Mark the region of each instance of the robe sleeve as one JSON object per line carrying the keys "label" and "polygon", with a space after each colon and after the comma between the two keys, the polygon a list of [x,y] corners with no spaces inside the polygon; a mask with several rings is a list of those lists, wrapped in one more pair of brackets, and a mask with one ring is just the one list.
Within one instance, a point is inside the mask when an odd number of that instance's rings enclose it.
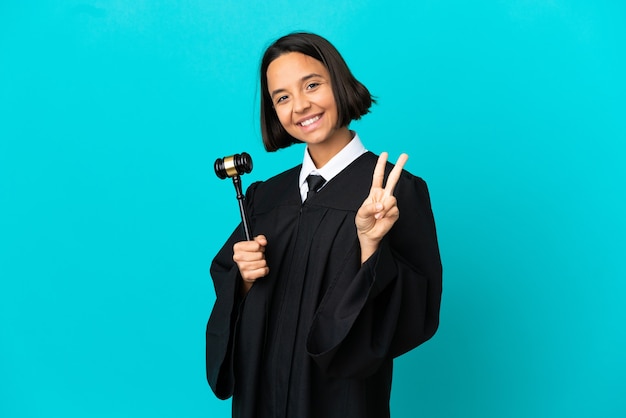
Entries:
{"label": "robe sleeve", "polygon": [[[232,239],[238,232],[236,230],[215,258],[211,267],[211,276],[213,277],[216,296],[216,300],[206,328],[206,362],[207,380],[215,395],[220,399],[226,399],[232,396],[234,385],[234,378],[232,358],[233,345],[236,332],[235,331],[240,303],[238,283],[241,279],[237,268],[232,262],[232,246],[236,241]],[[228,263],[228,250],[230,246],[230,263]]]}
{"label": "robe sleeve", "polygon": [[[307,352],[327,375],[346,378],[369,376],[378,370],[381,364],[410,350],[432,337],[438,327],[442,282],[442,270],[430,200],[426,183],[419,178],[404,172],[394,194],[397,198],[400,215],[399,219],[382,241],[378,249],[361,267],[355,275],[339,277],[332,284],[322,300],[314,318],[307,339]],[[357,241],[352,251],[354,257],[360,257],[360,249]]]}
{"label": "robe sleeve", "polygon": [[[245,239],[241,223],[231,235],[212,262],[210,272],[214,285],[216,300],[206,328],[206,370],[208,383],[217,397],[221,399],[226,399],[232,396],[234,388],[234,374],[233,355],[239,319],[245,298],[241,297],[240,288],[242,279],[237,266],[233,259],[233,244]],[[251,209],[251,196],[257,185],[253,183],[246,192],[246,201],[249,212]]]}

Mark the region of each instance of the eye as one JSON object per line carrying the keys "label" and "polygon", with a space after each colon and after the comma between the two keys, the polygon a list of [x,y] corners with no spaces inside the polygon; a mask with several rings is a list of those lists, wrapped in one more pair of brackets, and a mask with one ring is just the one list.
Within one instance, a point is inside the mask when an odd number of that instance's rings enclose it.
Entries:
{"label": "eye", "polygon": [[307,85],[307,89],[310,90],[315,88],[319,86],[321,84],[317,82],[312,82]]}
{"label": "eye", "polygon": [[284,95],[285,96],[281,96],[276,99],[275,102],[277,104],[282,102],[288,98],[288,96]]}

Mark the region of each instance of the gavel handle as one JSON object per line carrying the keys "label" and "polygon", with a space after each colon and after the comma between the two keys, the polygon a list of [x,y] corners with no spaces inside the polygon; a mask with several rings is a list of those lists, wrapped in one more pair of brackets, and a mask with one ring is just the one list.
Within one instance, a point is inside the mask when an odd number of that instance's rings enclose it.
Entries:
{"label": "gavel handle", "polygon": [[246,240],[251,241],[252,239],[247,214],[245,208],[245,203],[244,196],[242,192],[241,181],[240,176],[237,175],[232,177],[233,183],[236,190],[242,223],[243,228]]}

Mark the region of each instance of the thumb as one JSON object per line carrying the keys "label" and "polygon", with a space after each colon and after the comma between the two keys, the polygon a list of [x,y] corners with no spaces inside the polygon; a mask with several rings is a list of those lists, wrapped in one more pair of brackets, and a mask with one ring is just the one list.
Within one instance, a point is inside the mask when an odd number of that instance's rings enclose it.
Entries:
{"label": "thumb", "polygon": [[259,235],[254,238],[254,239],[258,244],[262,246],[266,246],[267,244],[267,240],[265,236],[263,235]]}

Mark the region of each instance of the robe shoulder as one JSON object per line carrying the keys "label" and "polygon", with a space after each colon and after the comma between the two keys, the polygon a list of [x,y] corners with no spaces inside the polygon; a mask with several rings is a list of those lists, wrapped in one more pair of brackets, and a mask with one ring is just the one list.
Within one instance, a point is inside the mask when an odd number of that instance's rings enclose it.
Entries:
{"label": "robe shoulder", "polygon": [[267,212],[279,205],[300,205],[300,195],[298,181],[301,164],[263,181],[258,181],[250,185],[246,192],[246,196],[247,204],[251,212],[255,214],[262,214]]}

